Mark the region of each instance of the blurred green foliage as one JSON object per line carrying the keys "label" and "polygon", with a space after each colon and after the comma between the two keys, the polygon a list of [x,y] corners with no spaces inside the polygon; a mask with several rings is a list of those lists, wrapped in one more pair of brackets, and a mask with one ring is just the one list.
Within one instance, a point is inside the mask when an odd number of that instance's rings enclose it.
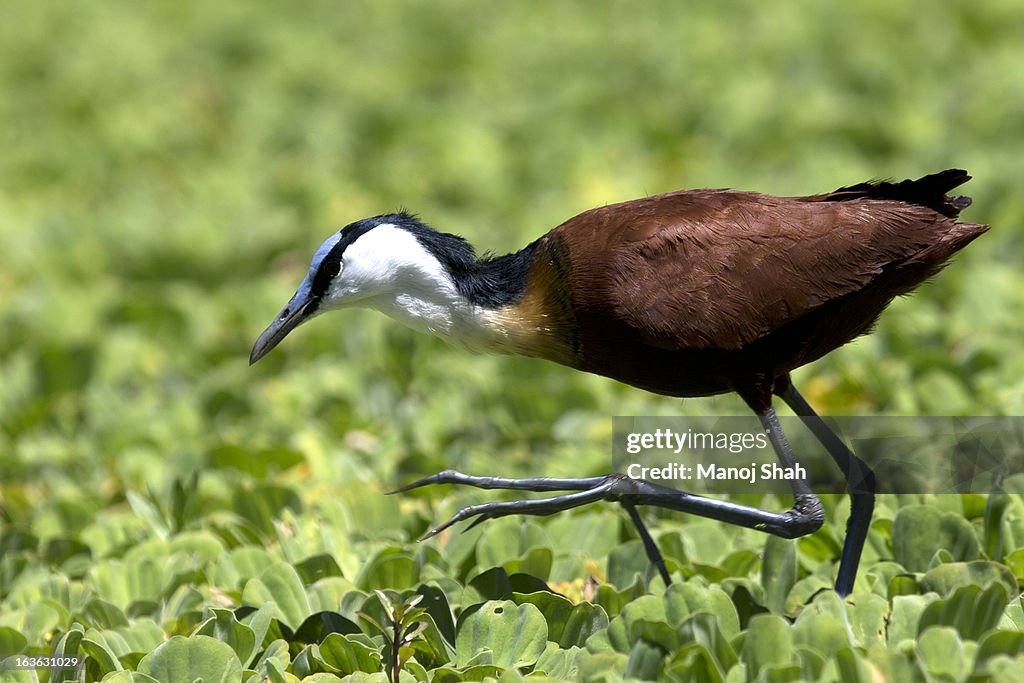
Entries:
{"label": "blurred green foliage", "polygon": [[[964,218],[994,227],[912,298],[895,302],[876,332],[796,375],[808,398],[825,413],[1019,414],[1024,408],[1024,276],[1020,271],[1024,218],[1024,14],[1015,0],[824,3],[469,3],[56,2],[7,2],[0,31],[0,518],[5,559],[0,569],[0,621],[43,641],[69,626],[61,616],[16,623],[12,590],[35,571],[53,571],[110,602],[165,599],[177,584],[163,576],[145,596],[102,596],[120,557],[143,556],[187,531],[210,530],[225,547],[265,546],[275,559],[298,563],[314,553],[330,553],[353,586],[369,561],[482,493],[445,490],[387,499],[381,491],[446,466],[480,474],[576,476],[607,470],[611,414],[742,413],[736,398],[672,401],[538,361],[468,356],[367,312],[338,313],[305,326],[255,369],[245,364],[250,343],[290,295],[323,237],[350,221],[406,206],[435,226],[467,236],[482,250],[512,250],[584,208],[677,188],[730,186],[779,194],[809,194],[875,177],[914,177],[949,167],[966,167],[976,178],[963,190],[976,200]],[[629,585],[628,558],[605,555],[630,533],[614,510],[597,508],[528,526],[553,537],[521,541],[512,571],[545,565],[530,549],[556,547],[550,580],[580,584],[589,572]],[[664,514],[657,527],[687,575],[759,577],[763,536]],[[452,581],[511,560],[510,551],[475,534],[441,539]],[[803,580],[832,568],[847,503],[835,499],[826,532],[800,543]],[[1010,525],[995,559],[1024,579],[1019,499],[994,523]],[[884,503],[868,565],[894,559],[889,532],[903,500]],[[983,513],[975,500],[928,502],[981,531]],[[227,587],[230,604],[252,572],[230,573],[197,585]],[[704,654],[681,650],[662,667],[694,671]],[[602,530],[574,545],[566,526]],[[192,550],[195,567],[209,573],[210,560]],[[914,562],[930,568],[935,547]],[[189,620],[164,631],[188,635]],[[295,542],[293,523],[308,531]]]}

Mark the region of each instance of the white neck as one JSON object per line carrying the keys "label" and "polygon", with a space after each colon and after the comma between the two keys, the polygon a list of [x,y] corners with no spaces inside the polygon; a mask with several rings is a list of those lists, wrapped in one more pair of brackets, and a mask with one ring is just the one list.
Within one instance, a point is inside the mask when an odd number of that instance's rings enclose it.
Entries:
{"label": "white neck", "polygon": [[495,332],[491,323],[493,312],[468,302],[459,295],[452,285],[450,292],[446,288],[412,292],[404,292],[389,299],[378,299],[372,303],[373,308],[417,331],[432,334],[455,346],[477,351],[492,350]]}

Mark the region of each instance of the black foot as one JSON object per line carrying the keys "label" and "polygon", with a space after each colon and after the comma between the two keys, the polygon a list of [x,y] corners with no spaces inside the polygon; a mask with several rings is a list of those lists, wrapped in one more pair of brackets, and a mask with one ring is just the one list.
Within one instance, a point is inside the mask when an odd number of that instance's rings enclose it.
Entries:
{"label": "black foot", "polygon": [[473,519],[467,530],[487,520],[514,514],[523,514],[543,516],[602,500],[620,502],[629,514],[641,538],[648,558],[657,569],[666,585],[672,582],[662,555],[633,504],[626,501],[634,481],[620,474],[578,479],[562,479],[544,478],[514,479],[472,476],[449,470],[413,482],[390,493],[398,493],[433,484],[462,484],[487,489],[525,490],[539,492],[571,490],[579,492],[542,499],[487,503],[463,508],[443,524],[425,533],[419,540],[431,538],[460,521]]}
{"label": "black foot", "polygon": [[661,553],[635,508],[639,505],[651,505],[690,513],[763,531],[788,538],[795,538],[815,531],[821,526],[823,514],[817,498],[811,494],[797,494],[793,508],[781,514],[727,501],[694,495],[615,473],[599,477],[576,479],[533,478],[517,479],[471,476],[450,469],[405,485],[391,493],[398,493],[433,484],[460,484],[485,489],[524,490],[537,492],[574,491],[548,498],[512,501],[498,501],[469,506],[460,510],[447,521],[423,535],[420,540],[428,539],[462,521],[472,520],[469,529],[489,519],[519,514],[545,516],[598,501],[618,502],[624,506],[637,529],[649,559],[667,584],[671,581]]}

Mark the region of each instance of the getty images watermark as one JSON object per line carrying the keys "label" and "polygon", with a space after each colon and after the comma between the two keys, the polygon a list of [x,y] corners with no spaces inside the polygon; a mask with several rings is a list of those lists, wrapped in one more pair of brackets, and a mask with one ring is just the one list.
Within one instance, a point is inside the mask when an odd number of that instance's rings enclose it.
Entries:
{"label": "getty images watermark", "polygon": [[[696,431],[691,427],[683,431],[676,431],[669,427],[658,427],[651,431],[637,431],[625,433],[625,453],[634,456],[651,451],[678,457],[684,450],[691,452],[710,451],[738,455],[755,449],[762,451],[772,447],[766,432],[730,432]],[[659,463],[653,466],[640,462],[630,462],[625,469],[625,474],[631,478],[652,481],[673,481],[684,482],[709,480],[718,481],[737,481],[756,484],[759,479],[784,480],[805,479],[807,475],[806,469],[798,464],[793,467],[783,467],[776,462],[738,464],[723,458],[723,462],[697,462],[690,464],[679,462]]]}
{"label": "getty images watermark", "polygon": [[[799,417],[780,417],[780,421],[798,462],[790,468],[780,464],[768,436],[755,416],[736,417],[613,417],[613,469],[626,475],[695,493],[791,493],[793,480],[808,480],[819,493],[845,493],[848,485],[835,463]],[[1024,417],[856,417],[825,418],[838,435],[875,472],[879,493],[989,493],[1002,490],[1024,492]]]}

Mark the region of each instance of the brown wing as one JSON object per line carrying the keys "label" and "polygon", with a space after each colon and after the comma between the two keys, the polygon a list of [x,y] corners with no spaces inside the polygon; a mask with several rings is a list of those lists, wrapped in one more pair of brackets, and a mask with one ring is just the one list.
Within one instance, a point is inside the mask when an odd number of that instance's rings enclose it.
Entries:
{"label": "brown wing", "polygon": [[681,191],[597,209],[577,217],[553,231],[563,237],[571,255],[576,305],[589,320],[604,320],[631,329],[645,344],[666,349],[695,348],[739,349],[831,300],[861,290],[895,264],[914,259],[961,226],[931,208],[892,199],[876,199],[863,196],[784,198],[724,190]]}

